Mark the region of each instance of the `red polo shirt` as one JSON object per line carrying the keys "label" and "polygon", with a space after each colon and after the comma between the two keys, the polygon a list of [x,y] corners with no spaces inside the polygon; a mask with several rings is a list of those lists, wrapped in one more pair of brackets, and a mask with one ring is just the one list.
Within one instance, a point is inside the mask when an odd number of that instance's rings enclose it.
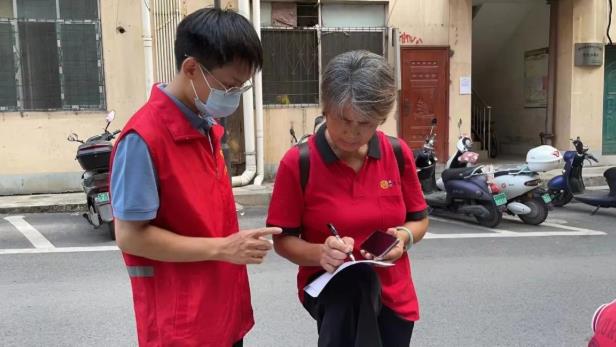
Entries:
{"label": "red polo shirt", "polygon": [[589,342],[588,347],[616,347],[616,299],[610,303],[602,305],[595,313],[592,323],[592,327],[594,335]]}
{"label": "red polo shirt", "polygon": [[[368,144],[368,155],[362,168],[357,172],[338,159],[325,138],[325,125],[308,141],[310,156],[310,171],[307,185],[303,192],[300,184],[299,163],[299,151],[297,147],[290,149],[281,160],[276,177],[267,220],[267,224],[282,227],[285,234],[298,236],[311,243],[322,244],[330,235],[326,223],[333,223],[341,235],[355,238],[355,257],[360,258],[359,246],[374,231],[403,225],[406,221],[423,219],[426,215],[426,205],[417,175],[412,153],[402,140],[401,144],[405,163],[404,174],[401,178],[394,151],[383,132],[377,131]],[[375,268],[381,282],[383,303],[405,319],[414,321],[419,319],[418,303],[411,277],[410,260],[406,254],[397,260],[395,266],[387,268]],[[300,266],[297,280],[299,298],[303,300],[303,290],[309,279],[324,270],[320,267],[310,267]]]}

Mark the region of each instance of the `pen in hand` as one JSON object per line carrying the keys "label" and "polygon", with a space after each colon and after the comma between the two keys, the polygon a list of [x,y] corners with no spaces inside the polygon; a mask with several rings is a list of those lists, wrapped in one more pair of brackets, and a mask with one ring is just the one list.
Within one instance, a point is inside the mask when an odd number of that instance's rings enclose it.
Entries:
{"label": "pen in hand", "polygon": [[[328,222],[327,226],[330,231],[335,238],[339,241],[344,244],[344,242],[339,235],[333,224],[329,223]],[[348,252],[347,255],[349,256],[352,261],[356,261],[355,257],[353,256],[352,252]]]}

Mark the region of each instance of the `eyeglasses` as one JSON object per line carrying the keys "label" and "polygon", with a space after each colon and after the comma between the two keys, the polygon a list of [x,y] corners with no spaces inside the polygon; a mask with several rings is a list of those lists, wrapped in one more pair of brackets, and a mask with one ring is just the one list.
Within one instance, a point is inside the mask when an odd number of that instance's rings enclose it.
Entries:
{"label": "eyeglasses", "polygon": [[[251,81],[249,80],[244,83],[245,84],[240,87],[236,87],[226,88],[224,84],[217,79],[210,71],[201,64],[199,63],[200,68],[205,71],[221,86],[223,91],[224,91],[225,95],[230,94],[242,94],[247,91],[251,89],[253,86]],[[208,82],[206,78],[205,80],[209,88],[212,89]]]}

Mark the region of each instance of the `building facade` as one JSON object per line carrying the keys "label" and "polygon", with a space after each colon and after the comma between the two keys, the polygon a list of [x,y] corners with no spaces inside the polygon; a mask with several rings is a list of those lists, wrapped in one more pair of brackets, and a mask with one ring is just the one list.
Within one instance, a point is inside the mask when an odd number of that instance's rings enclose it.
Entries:
{"label": "building facade", "polygon": [[[313,120],[321,111],[319,105],[321,72],[332,57],[349,49],[365,49],[383,55],[397,71],[399,91],[397,106],[381,129],[406,140],[413,147],[419,147],[433,119],[437,119],[438,153],[443,162],[454,149],[459,133],[472,133],[478,149],[492,147],[499,156],[518,156],[522,161],[524,152],[543,141],[563,150],[570,148],[569,139],[579,135],[604,162],[616,162],[616,53],[607,34],[616,41],[616,29],[608,27],[608,3],[601,0],[474,0],[304,1],[260,1],[261,36],[266,57],[262,74],[263,100],[264,175],[272,178],[282,154],[294,144],[290,129],[298,136],[311,132]],[[65,140],[72,131],[84,138],[103,131],[107,111],[117,112],[112,128],[120,128],[145,101],[152,81],[168,81],[174,74],[172,47],[175,27],[182,17],[198,8],[212,6],[214,1],[184,0],[117,1],[105,0],[48,0],[42,1],[0,0],[0,195],[54,192],[78,190],[81,171],[75,159],[76,145]],[[229,143],[234,173],[241,173],[245,164],[244,127],[241,115],[228,119]],[[238,0],[221,1],[222,7],[238,10]]]}

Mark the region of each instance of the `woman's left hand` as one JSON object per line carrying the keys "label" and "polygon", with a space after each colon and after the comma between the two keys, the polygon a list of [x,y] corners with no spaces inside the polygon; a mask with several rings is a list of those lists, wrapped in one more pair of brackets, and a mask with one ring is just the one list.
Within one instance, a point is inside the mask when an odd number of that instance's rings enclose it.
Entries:
{"label": "woman's left hand", "polygon": [[395,228],[390,228],[385,232],[396,237],[399,241],[393,248],[380,259],[375,259],[376,257],[370,253],[364,250],[360,250],[363,257],[369,260],[379,260],[389,262],[394,262],[405,254],[404,245],[404,239],[400,238],[398,232]]}

